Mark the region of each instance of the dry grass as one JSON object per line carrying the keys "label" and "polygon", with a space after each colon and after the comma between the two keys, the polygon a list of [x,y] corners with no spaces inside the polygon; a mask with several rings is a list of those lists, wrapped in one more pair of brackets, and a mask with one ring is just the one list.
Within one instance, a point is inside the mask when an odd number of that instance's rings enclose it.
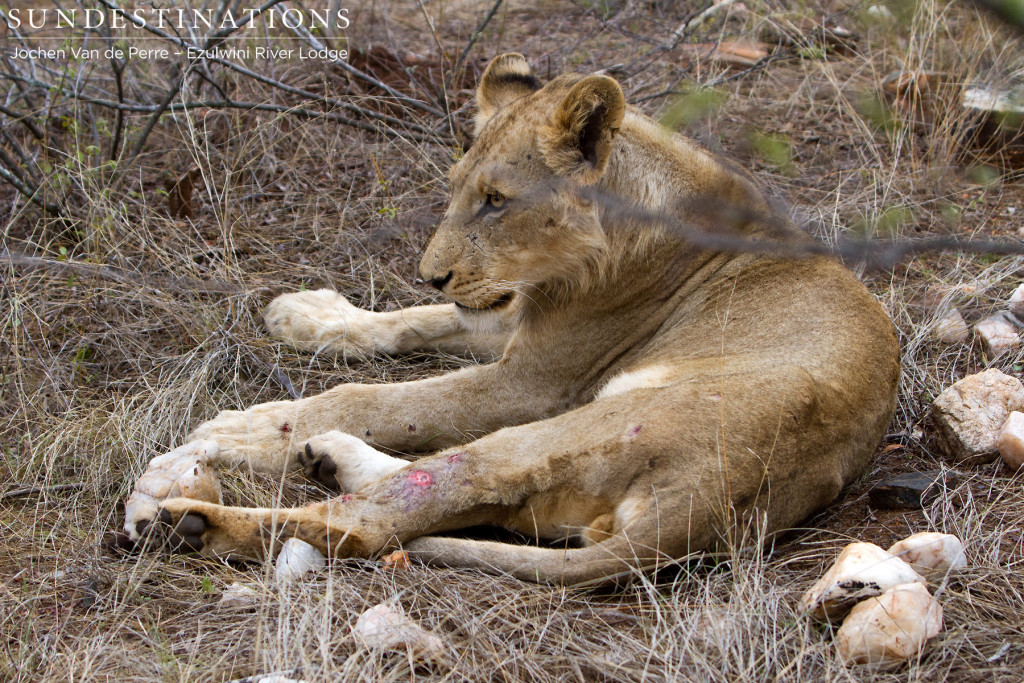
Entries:
{"label": "dry grass", "polygon": [[[417,568],[398,573],[366,562],[341,562],[300,587],[275,588],[268,568],[162,556],[116,557],[100,549],[100,537],[120,524],[121,502],[148,459],[180,441],[191,426],[221,410],[289,396],[282,374],[305,396],[342,381],[394,381],[441,372],[467,361],[437,357],[355,363],[294,353],[264,336],[258,314],[273,291],[332,285],[360,305],[382,310],[424,301],[411,282],[417,257],[443,207],[451,146],[367,135],[330,123],[257,112],[170,115],[158,126],[124,187],[111,188],[100,173],[65,163],[66,181],[81,188],[73,222],[49,221],[0,186],[4,226],[1,250],[113,267],[132,275],[128,283],[50,269],[0,269],[0,574],[0,680],[225,680],[281,670],[309,680],[893,680],[1019,681],[1024,667],[1024,478],[992,465],[963,473],[965,482],[922,511],[876,512],[867,506],[866,489],[892,473],[936,467],[924,414],[933,395],[959,376],[990,366],[1020,375],[1022,356],[987,359],[974,343],[943,347],[928,341],[936,307],[920,304],[926,288],[948,287],[943,305],[958,305],[970,323],[997,309],[1021,279],[1023,261],[951,254],[927,257],[865,278],[901,328],[905,370],[898,414],[874,467],[837,503],[799,530],[758,548],[662,572],[618,591],[600,592],[540,587],[471,572]],[[1021,62],[1021,41],[960,5],[894,3],[897,21],[873,21],[864,6],[811,6],[782,15],[772,3],[748,2],[749,16],[708,20],[688,40],[757,36],[791,16],[833,14],[860,37],[846,52],[825,52],[815,43],[790,48],[792,56],[720,85],[716,116],[691,121],[695,133],[740,157],[791,200],[798,215],[827,243],[850,231],[1013,237],[1024,227],[1024,191],[1010,149],[978,146],[949,92],[939,91],[931,124],[913,125],[916,111],[888,111],[872,99],[886,74],[900,68],[944,71],[949,83],[1004,80]],[[971,567],[939,588],[947,626],[920,658],[891,670],[844,666],[837,658],[827,629],[794,611],[797,598],[851,538],[887,544],[925,528],[956,533],[967,543]],[[632,63],[696,7],[637,2],[606,24],[590,9],[607,3],[520,3],[506,6],[476,45],[474,58],[513,48],[529,55],[541,74]],[[436,55],[428,14],[444,49],[457,53],[489,2],[435,3],[422,12],[410,1],[362,9],[353,40]],[[398,653],[375,655],[355,645],[349,629],[362,609],[391,599],[449,643],[450,661],[427,664]],[[693,68],[670,50],[623,82],[631,100],[729,75],[707,62]],[[243,504],[299,503],[324,494],[305,482],[238,473],[227,478],[229,497]],[[158,191],[168,171],[179,174],[195,163],[204,172],[194,220],[171,220]],[[274,76],[301,87],[331,92],[337,77],[278,62]],[[251,611],[218,607],[221,592],[235,580],[256,587],[259,602]],[[235,295],[173,284],[186,277],[239,287]],[[644,101],[645,110],[660,116],[678,100],[671,95]],[[275,95],[240,81],[238,94],[268,102]],[[781,156],[759,139],[785,140]],[[62,149],[76,147],[64,131]]]}

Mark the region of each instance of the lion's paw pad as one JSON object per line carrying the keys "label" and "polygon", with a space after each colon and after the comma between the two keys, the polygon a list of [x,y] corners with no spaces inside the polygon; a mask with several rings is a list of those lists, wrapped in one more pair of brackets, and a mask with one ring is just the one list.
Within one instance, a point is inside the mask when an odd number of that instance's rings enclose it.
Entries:
{"label": "lion's paw pad", "polygon": [[172,552],[179,553],[199,553],[203,547],[203,535],[207,529],[207,522],[201,515],[188,513],[182,515],[175,524],[172,514],[167,509],[160,509],[154,520],[144,520],[138,523],[138,531],[143,543],[158,547],[162,547]]}
{"label": "lion's paw pad", "polygon": [[334,461],[326,451],[315,447],[314,441],[306,443],[303,450],[299,455],[299,460],[305,475],[330,489],[335,491],[339,490],[340,486],[337,476],[337,466]]}
{"label": "lion's paw pad", "polygon": [[124,530],[132,541],[139,541],[145,533],[152,533],[148,528],[157,516],[160,502],[169,498],[182,497],[200,501],[221,503],[221,489],[219,480],[208,461],[217,455],[219,445],[212,441],[194,441],[179,447],[150,461],[145,473],[140,477],[126,503]]}

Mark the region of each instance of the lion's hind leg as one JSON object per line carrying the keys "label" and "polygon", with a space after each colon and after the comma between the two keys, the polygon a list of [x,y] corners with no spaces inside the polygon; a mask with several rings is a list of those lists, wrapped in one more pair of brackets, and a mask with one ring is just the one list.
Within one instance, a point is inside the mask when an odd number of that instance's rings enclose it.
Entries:
{"label": "lion's hind leg", "polygon": [[410,558],[431,565],[462,568],[473,568],[494,574],[507,574],[526,581],[563,585],[601,585],[626,582],[638,575],[677,561],[655,548],[620,534],[582,548],[550,548],[455,538],[428,536],[417,538],[405,544],[403,549]]}
{"label": "lion's hind leg", "polygon": [[297,508],[255,508],[233,507],[182,498],[163,500],[156,521],[151,526],[150,535],[154,541],[153,545],[159,545],[172,552],[184,552],[233,559],[265,560],[274,558],[288,538],[298,538],[317,548],[323,555],[345,557],[365,557],[372,551],[363,540],[351,517],[331,514],[330,502],[317,503]]}

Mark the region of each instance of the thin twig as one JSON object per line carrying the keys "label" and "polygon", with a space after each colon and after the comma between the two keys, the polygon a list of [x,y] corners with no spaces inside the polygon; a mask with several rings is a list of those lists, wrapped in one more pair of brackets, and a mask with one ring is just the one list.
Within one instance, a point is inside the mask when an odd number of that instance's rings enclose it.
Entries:
{"label": "thin twig", "polygon": [[281,369],[277,364],[270,363],[272,364],[268,364],[272,375],[285,389],[292,399],[299,400],[302,398],[302,394],[296,388],[287,375]]}
{"label": "thin twig", "polygon": [[[429,129],[414,123],[362,108],[357,105],[334,98],[322,96],[312,92],[291,86],[253,71],[228,60],[204,52],[202,58],[221,65],[245,76],[295,95],[357,113],[368,118],[385,122],[397,127],[411,128],[427,135],[437,135]],[[99,2],[119,13],[138,27],[158,36],[179,47],[196,51],[197,47],[186,41],[151,25],[140,18],[126,13],[108,0],[99,0]],[[386,89],[404,103],[419,102],[401,95],[375,80],[371,79],[375,85]],[[322,45],[307,33],[307,42],[318,49],[324,49]],[[443,114],[429,107],[428,112],[443,118]],[[354,126],[361,129],[379,132],[376,128],[364,126]],[[336,60],[332,63],[348,66],[344,61]],[[53,86],[39,82],[46,87]]]}
{"label": "thin twig", "polygon": [[[329,111],[318,111],[296,106],[290,106],[240,101],[203,100],[188,102],[175,102],[166,107],[167,112],[187,111],[195,109],[251,109],[297,115],[306,118],[322,118],[354,128],[376,134],[380,133],[398,135],[388,129],[351,119]],[[156,111],[160,105],[130,104],[90,97],[80,93],[63,89],[57,89],[65,96],[87,103],[125,112],[142,113],[151,113]],[[413,127],[424,131],[424,135],[403,130],[401,135],[419,142],[434,142],[446,139],[448,134],[436,132],[390,117],[384,117],[397,123],[403,127]],[[43,81],[36,81],[22,76],[0,73],[0,77],[50,89],[55,87]],[[333,99],[314,96],[310,99],[330,104]],[[290,90],[289,86],[280,83],[283,89]],[[362,114],[367,112],[356,107]]]}
{"label": "thin twig", "polygon": [[225,282],[192,278],[167,278],[157,279],[144,277],[139,274],[104,266],[67,260],[62,261],[16,253],[0,253],[0,263],[6,263],[13,267],[33,269],[43,269],[75,274],[84,277],[92,277],[135,287],[139,287],[160,295],[171,293],[238,294],[253,294],[271,291],[270,287],[261,287],[249,288]]}
{"label": "thin twig", "polygon": [[123,168],[127,168],[138,156],[141,152],[145,142],[162,115],[166,112],[173,100],[179,93],[189,70],[186,69],[181,71],[176,78],[173,86],[168,90],[160,104],[155,108],[146,125],[140,133],[131,151],[128,156]]}
{"label": "thin twig", "polygon": [[[374,86],[383,90],[400,102],[443,119],[445,114],[421,101],[404,95],[382,82],[357,68],[350,65],[347,61],[339,59],[332,59],[331,63],[352,75]],[[289,27],[290,31],[303,38],[316,50],[326,50],[327,48],[311,34],[308,30],[301,26]],[[107,0],[99,0],[103,2]]]}
{"label": "thin twig", "polygon": [[0,165],[0,178],[6,181],[13,186],[21,194],[29,200],[37,204],[50,214],[59,215],[63,213],[58,205],[46,202],[40,195],[41,187],[32,187],[26,184],[4,166]]}
{"label": "thin twig", "polygon": [[496,0],[488,12],[474,31],[471,36],[467,44],[456,60],[448,77],[445,82],[445,91],[449,89],[456,75],[472,49],[502,4],[504,0]]}
{"label": "thin twig", "polygon": [[85,487],[84,483],[76,482],[48,486],[34,487],[28,487],[9,490],[0,496],[0,500],[8,500],[42,493],[43,494],[60,492],[74,490],[80,490]]}
{"label": "thin twig", "polygon": [[31,115],[27,113],[23,114],[17,112],[0,104],[0,113],[9,117],[14,121],[18,122],[25,126],[36,140],[42,140],[44,136],[42,132],[31,119]]}

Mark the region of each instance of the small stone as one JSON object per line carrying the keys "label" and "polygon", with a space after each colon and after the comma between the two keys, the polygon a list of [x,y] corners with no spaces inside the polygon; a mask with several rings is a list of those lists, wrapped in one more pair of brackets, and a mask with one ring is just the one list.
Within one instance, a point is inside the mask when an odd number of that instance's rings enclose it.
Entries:
{"label": "small stone", "polygon": [[432,657],[440,657],[444,651],[443,642],[438,636],[424,629],[413,620],[406,616],[400,609],[386,603],[382,603],[367,610],[358,619],[353,629],[353,635],[369,648],[383,650],[407,649],[415,653]]}
{"label": "small stone", "polygon": [[962,542],[954,535],[935,532],[919,532],[899,541],[888,549],[889,553],[904,560],[923,576],[930,578],[940,578],[950,572],[966,568],[967,561]]}
{"label": "small stone", "polygon": [[275,577],[278,583],[283,584],[292,583],[301,579],[307,574],[320,569],[326,566],[326,559],[322,553],[313,546],[298,538],[291,538],[284,543],[276,561],[275,570]]}
{"label": "small stone", "polygon": [[1013,470],[1017,470],[1024,466],[1024,412],[1012,411],[999,432],[997,443],[998,450],[1004,462]]}
{"label": "small stone", "polygon": [[969,329],[959,310],[954,308],[936,322],[935,326],[932,331],[932,336],[936,341],[946,344],[953,344],[966,342],[969,337]]}
{"label": "small stone", "polygon": [[894,17],[890,9],[883,5],[873,5],[868,7],[866,11],[867,15],[875,19],[889,21],[893,19]]}
{"label": "small stone", "polygon": [[1005,89],[998,89],[991,86],[983,85],[965,89],[962,98],[962,103],[964,108],[982,112],[991,115],[997,115],[1002,119],[1009,119],[1024,114],[1024,85],[1015,85]]}
{"label": "small stone", "polygon": [[899,508],[918,509],[930,503],[944,489],[956,486],[960,480],[959,476],[948,470],[934,470],[923,472],[912,472],[903,474],[876,485],[868,493],[870,504],[876,508],[890,509]]}
{"label": "small stone", "polygon": [[1021,284],[1014,292],[1011,296],[1008,303],[1009,310],[1017,319],[1024,320],[1024,284]]}
{"label": "small stone", "polygon": [[837,632],[835,640],[841,657],[849,663],[862,664],[875,664],[901,662],[918,654],[929,639],[938,635],[943,625],[943,612],[941,606],[922,584],[917,582],[893,586],[879,596],[868,599],[855,606]]}
{"label": "small stone", "polygon": [[1002,312],[978,322],[975,326],[975,335],[981,342],[987,354],[991,357],[996,357],[1019,346],[1020,340],[1016,325]]}
{"label": "small stone", "polygon": [[224,592],[217,604],[226,608],[247,609],[255,607],[257,603],[257,592],[251,587],[234,581]]}
{"label": "small stone", "polygon": [[999,431],[1011,411],[1024,411],[1024,383],[993,368],[978,374],[965,377],[942,392],[934,401],[931,410],[932,421],[935,427],[936,445],[949,458],[959,464],[985,464],[996,457]]}
{"label": "small stone", "polygon": [[800,609],[819,619],[834,619],[844,616],[856,602],[879,595],[894,586],[907,583],[926,581],[911,566],[898,557],[894,557],[878,546],[870,543],[852,543],[842,551],[834,564],[801,598]]}

